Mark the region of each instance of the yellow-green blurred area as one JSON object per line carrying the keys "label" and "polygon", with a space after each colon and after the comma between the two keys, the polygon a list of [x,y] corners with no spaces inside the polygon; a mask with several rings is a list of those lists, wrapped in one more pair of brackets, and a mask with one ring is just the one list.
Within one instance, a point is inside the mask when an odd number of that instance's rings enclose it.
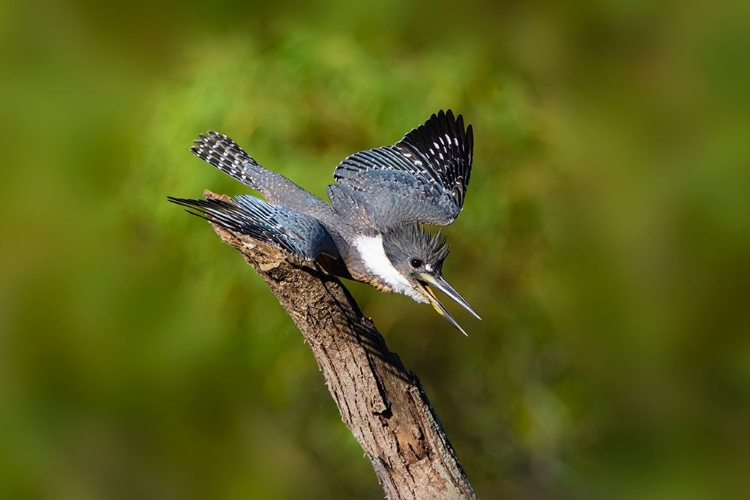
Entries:
{"label": "yellow-green blurred area", "polygon": [[333,0],[321,3],[227,2],[5,2],[0,8],[0,138],[3,211],[0,244],[0,498],[127,499],[383,498],[369,462],[342,422],[303,338],[256,274],[199,219],[166,202],[166,196],[200,197],[204,188],[231,195],[247,190],[188,152],[196,135],[212,128],[232,137],[262,164],[322,196],[338,161],[356,151],[389,144],[442,108],[462,113],[475,129],[474,169],[463,214],[446,231],[452,250],[444,275],[484,318],[481,322],[451,306],[470,337],[464,338],[428,307],[354,283],[349,288],[407,366],[418,374],[480,498],[681,499],[740,498],[750,490],[750,28],[749,4],[629,1],[591,2],[381,2],[367,5]]}

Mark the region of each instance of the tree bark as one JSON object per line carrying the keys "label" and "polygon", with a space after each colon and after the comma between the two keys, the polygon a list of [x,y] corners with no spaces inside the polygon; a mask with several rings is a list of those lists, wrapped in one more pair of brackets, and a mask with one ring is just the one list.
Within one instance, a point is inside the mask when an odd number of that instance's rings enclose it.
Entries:
{"label": "tree bark", "polygon": [[[310,347],[343,420],[364,450],[388,499],[477,498],[416,375],[406,369],[398,356],[387,348],[385,341],[369,318],[364,317],[350,294],[337,278],[325,272],[317,265],[289,262],[286,254],[275,248],[244,235],[231,232],[213,224],[214,229],[223,241],[237,248],[246,260],[261,276],[295,323]],[[205,191],[206,197],[227,198]]]}

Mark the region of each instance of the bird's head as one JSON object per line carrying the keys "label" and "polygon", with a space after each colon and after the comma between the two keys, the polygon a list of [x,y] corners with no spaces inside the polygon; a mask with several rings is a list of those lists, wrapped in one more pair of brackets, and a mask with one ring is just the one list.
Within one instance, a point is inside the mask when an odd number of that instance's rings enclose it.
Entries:
{"label": "bird's head", "polygon": [[429,302],[438,313],[449,321],[454,326],[466,336],[465,332],[436,297],[432,288],[438,289],[479,319],[481,319],[473,309],[453,288],[442,276],[442,269],[443,263],[449,252],[445,239],[440,232],[433,234],[417,225],[408,225],[398,227],[383,233],[383,249],[388,259],[395,269],[408,283],[410,293],[405,293],[420,301]]}

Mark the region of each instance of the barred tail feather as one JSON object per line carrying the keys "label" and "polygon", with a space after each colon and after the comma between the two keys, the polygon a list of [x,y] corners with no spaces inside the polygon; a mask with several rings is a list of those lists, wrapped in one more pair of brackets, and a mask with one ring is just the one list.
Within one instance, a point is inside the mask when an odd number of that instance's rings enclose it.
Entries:
{"label": "barred tail feather", "polygon": [[242,183],[253,189],[258,189],[257,179],[266,170],[230,138],[222,134],[210,130],[207,134],[200,134],[199,139],[194,142],[194,146],[190,149],[193,154]]}

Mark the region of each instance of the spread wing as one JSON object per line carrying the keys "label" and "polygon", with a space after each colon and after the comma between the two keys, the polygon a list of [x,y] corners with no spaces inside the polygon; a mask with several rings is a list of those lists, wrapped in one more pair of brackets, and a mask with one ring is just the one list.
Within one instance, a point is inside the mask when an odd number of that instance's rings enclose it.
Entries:
{"label": "spread wing", "polygon": [[247,195],[238,195],[232,202],[211,198],[201,200],[185,199],[168,197],[169,201],[188,208],[190,213],[197,215],[223,227],[268,243],[289,253],[304,261],[314,261],[321,253],[336,258],[340,258],[336,245],[325,227],[316,219],[296,211]]}
{"label": "spread wing", "polygon": [[334,179],[338,182],[329,191],[335,210],[341,214],[351,215],[352,207],[358,207],[363,213],[355,215],[381,230],[400,225],[414,223],[445,225],[452,223],[461,211],[471,172],[473,149],[473,131],[471,125],[465,128],[462,116],[455,117],[450,110],[432,115],[427,122],[406,134],[403,139],[394,145],[356,153],[345,159],[334,171]]}

